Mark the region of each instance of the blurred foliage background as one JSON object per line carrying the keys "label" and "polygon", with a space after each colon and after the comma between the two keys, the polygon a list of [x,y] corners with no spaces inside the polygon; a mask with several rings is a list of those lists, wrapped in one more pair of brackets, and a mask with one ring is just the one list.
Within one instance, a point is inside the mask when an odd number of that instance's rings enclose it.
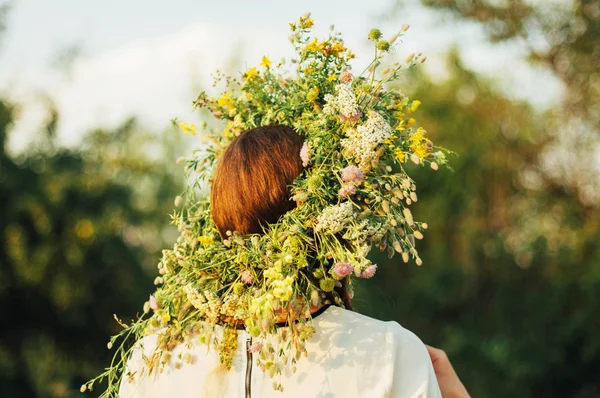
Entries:
{"label": "blurred foliage background", "polygon": [[[576,0],[559,5],[521,0],[420,0],[420,4],[440,17],[440,23],[479,23],[484,27],[490,44],[517,41],[528,48],[528,62],[553,74],[563,82],[565,94],[561,106],[542,112],[500,90],[494,81],[466,69],[457,50],[447,52],[448,79],[436,81],[418,69],[407,76],[402,90],[424,103],[417,116],[434,141],[460,154],[452,160],[453,171],[414,170],[420,197],[414,212],[431,226],[419,249],[425,264],[421,268],[376,255],[380,267],[377,277],[358,286],[356,309],[378,318],[396,320],[430,344],[444,348],[473,397],[600,397],[600,211],[600,182],[598,164],[600,150],[600,1]],[[173,160],[185,150],[179,133],[148,131],[132,118],[113,131],[91,130],[78,148],[65,150],[56,143],[55,132],[60,123],[60,113],[50,105],[44,129],[26,153],[11,156],[5,145],[21,106],[0,97],[0,310],[4,316],[0,330],[0,390],[3,397],[77,397],[80,384],[100,371],[110,358],[105,343],[118,326],[112,317],[115,312],[124,319],[134,317],[150,292],[161,248],[171,246],[177,233],[168,224],[174,198],[182,189],[183,173]],[[400,13],[410,2],[398,0],[393,9]]]}

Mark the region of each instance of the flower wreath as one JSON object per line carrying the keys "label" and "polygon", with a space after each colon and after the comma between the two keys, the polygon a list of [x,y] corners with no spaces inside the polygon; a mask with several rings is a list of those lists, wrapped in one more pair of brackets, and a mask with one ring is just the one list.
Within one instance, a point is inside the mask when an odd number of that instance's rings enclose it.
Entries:
{"label": "flower wreath", "polygon": [[[422,238],[427,224],[415,221],[408,206],[417,201],[416,187],[404,168],[408,159],[419,165],[429,164],[433,170],[446,163],[446,150],[435,147],[411,115],[421,104],[385,84],[397,80],[401,72],[426,60],[421,54],[409,56],[404,64],[397,63],[378,73],[380,62],[409,27],[404,27],[389,40],[383,40],[378,29],[371,30],[368,38],[374,42],[375,58],[361,75],[353,76],[348,63],[354,56],[333,28],[324,42],[308,36],[314,22],[308,14],[290,25],[296,57],[290,64],[283,61],[274,66],[266,56],[262,58],[261,66],[248,69],[239,79],[218,74],[214,80],[226,89],[217,99],[201,92],[193,107],[207,108],[215,118],[226,122],[224,128],[179,124],[186,134],[201,135],[206,145],[184,161],[191,184],[183,196],[175,198],[178,209],[171,218],[181,233],[172,250],[165,250],[158,265],[157,290],[144,305],[144,314],[130,324],[116,320],[125,328],[109,341],[109,349],[120,339],[112,364],[101,375],[83,385],[81,390],[92,389],[95,383],[107,379],[108,387],[101,397],[116,397],[122,377],[137,378],[140,374],[125,374],[125,365],[134,346],[127,343],[152,333],[157,335],[157,346],[141,375],[163,370],[164,365],[182,366],[193,357],[172,358],[170,352],[176,346],[197,339],[219,351],[222,365],[229,370],[236,348],[236,327],[242,323],[256,342],[249,348],[258,354],[257,364],[273,378],[274,389],[283,390],[280,377],[285,366],[292,367],[306,354],[305,343],[314,333],[309,309],[333,300],[336,305],[344,305],[335,289],[344,279],[351,295],[353,278],[371,278],[378,268],[367,257],[374,246],[387,251],[390,258],[398,252],[405,263],[412,258],[418,265],[422,264],[413,240]],[[244,130],[272,124],[288,125],[306,138],[300,154],[305,169],[293,185],[292,194],[297,206],[268,227],[263,235],[244,236],[231,231],[222,240],[212,219],[208,197],[197,193],[210,180],[216,162],[229,143]],[[296,321],[277,328],[278,313]],[[214,333],[215,324],[224,327],[222,335]]]}

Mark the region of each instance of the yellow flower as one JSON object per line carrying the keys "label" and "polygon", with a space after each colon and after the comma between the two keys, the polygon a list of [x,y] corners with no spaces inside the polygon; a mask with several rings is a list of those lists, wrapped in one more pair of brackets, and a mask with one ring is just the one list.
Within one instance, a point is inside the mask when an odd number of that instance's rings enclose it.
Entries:
{"label": "yellow flower", "polygon": [[336,42],[332,47],[335,52],[341,53],[345,51],[346,49],[344,45],[340,42]]}
{"label": "yellow flower", "polygon": [[314,22],[312,18],[309,17],[311,16],[307,16],[305,17],[300,17],[299,24],[301,28],[306,29],[312,28],[314,26]]}
{"label": "yellow flower", "polygon": [[268,57],[264,56],[263,55],[261,62],[261,66],[266,67],[264,68],[269,68],[272,64],[272,63]]}
{"label": "yellow flower", "polygon": [[167,323],[171,320],[171,318],[170,314],[166,313],[168,314],[166,314],[162,316],[162,320]]}
{"label": "yellow flower", "polygon": [[425,137],[426,131],[421,127],[419,127],[416,132],[413,133],[410,137],[410,141],[412,142],[411,147],[411,151],[418,156],[423,159],[428,157],[430,152],[431,145],[431,141]]}
{"label": "yellow flower", "polygon": [[398,123],[398,124],[394,130],[401,131],[405,130],[406,126],[405,125],[405,120],[400,120]]}
{"label": "yellow flower", "polygon": [[213,242],[213,238],[209,236],[202,236],[198,238],[198,240],[203,246],[207,246]]}
{"label": "yellow flower", "polygon": [[399,161],[403,163],[404,163],[406,159],[406,155],[402,150],[401,148],[397,148],[395,152],[395,158]]}
{"label": "yellow flower", "polygon": [[317,39],[315,38],[311,43],[307,44],[306,49],[308,51],[316,52],[322,50],[324,47],[324,42],[319,43]]}
{"label": "yellow flower", "polygon": [[233,108],[235,102],[232,93],[225,93],[218,99],[217,104],[220,107],[224,107]]}
{"label": "yellow flower", "polygon": [[353,59],[357,56],[350,50],[347,50],[346,55],[348,59]]}
{"label": "yellow flower", "polygon": [[416,111],[419,107],[421,103],[419,100],[414,100],[411,105],[407,110],[409,114],[410,114]]}
{"label": "yellow flower", "polygon": [[318,87],[314,87],[307,93],[306,98],[309,102],[313,102],[317,100],[320,92]]}
{"label": "yellow flower", "polygon": [[192,135],[195,136],[197,131],[197,128],[194,123],[189,125],[185,123],[180,123],[179,127],[183,130],[186,136],[188,135]]}
{"label": "yellow flower", "polygon": [[330,75],[327,79],[327,81],[332,82],[336,80],[337,79],[337,75],[335,74]]}
{"label": "yellow flower", "polygon": [[409,128],[417,121],[413,118],[409,118],[406,124],[406,128]]}
{"label": "yellow flower", "polygon": [[415,143],[422,142],[420,141],[426,140],[425,135],[425,130],[421,127],[419,127],[416,132],[415,132],[410,136],[410,140]]}
{"label": "yellow flower", "polygon": [[257,76],[258,76],[258,71],[256,67],[249,68],[245,75],[245,80],[247,80],[247,81]]}
{"label": "yellow flower", "polygon": [[429,155],[429,149],[427,145],[425,144],[419,144],[411,146],[411,150],[418,156],[423,159],[428,157]]}

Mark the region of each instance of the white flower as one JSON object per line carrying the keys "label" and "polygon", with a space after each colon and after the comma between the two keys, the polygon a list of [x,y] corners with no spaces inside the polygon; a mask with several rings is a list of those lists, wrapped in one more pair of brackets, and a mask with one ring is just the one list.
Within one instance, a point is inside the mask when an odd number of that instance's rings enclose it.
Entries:
{"label": "white flower", "polygon": [[334,234],[343,230],[353,218],[354,214],[354,209],[351,202],[345,202],[338,205],[331,206],[324,209],[322,214],[317,219],[317,224],[315,228],[316,231],[326,230],[328,232]]}
{"label": "white flower", "polygon": [[349,129],[347,132],[347,137],[340,142],[345,151],[353,155],[358,160],[361,167],[363,168],[369,165],[372,160],[376,159],[377,155],[375,149],[388,138],[392,135],[393,130],[384,118],[378,113],[374,111],[370,111],[366,123],[357,127],[356,129]]}
{"label": "white flower", "polygon": [[324,99],[326,103],[323,109],[324,114],[335,115],[339,114],[345,119],[356,120],[360,115],[360,110],[354,93],[351,84],[342,83],[336,86],[336,95],[334,96],[330,94],[325,95]]}

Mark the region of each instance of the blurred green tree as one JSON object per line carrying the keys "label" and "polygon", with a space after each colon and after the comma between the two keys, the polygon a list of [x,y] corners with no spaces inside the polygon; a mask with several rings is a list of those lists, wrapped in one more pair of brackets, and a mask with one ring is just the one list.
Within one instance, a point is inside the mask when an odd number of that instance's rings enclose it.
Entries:
{"label": "blurred green tree", "polygon": [[595,332],[600,329],[600,246],[598,239],[600,212],[598,207],[583,204],[578,193],[548,176],[541,166],[540,157],[553,140],[545,125],[546,115],[536,113],[528,104],[511,102],[486,79],[465,69],[456,53],[449,56],[447,81],[437,82],[417,71],[407,76],[406,87],[411,96],[424,101],[418,117],[434,141],[460,154],[450,162],[455,171],[414,170],[421,200],[415,206],[415,213],[430,225],[424,241],[417,244],[424,262],[423,268],[382,257],[377,259],[381,265],[378,277],[359,286],[365,299],[357,303],[358,309],[380,318],[392,318],[414,331],[425,341],[446,349],[473,397],[594,397],[600,395],[600,381],[597,376],[600,363],[600,345]]}
{"label": "blurred green tree", "polygon": [[[598,317],[600,292],[600,180],[598,176],[598,151],[600,138],[600,3],[596,0],[577,0],[570,2],[534,2],[526,0],[418,0],[443,18],[451,15],[456,26],[465,21],[480,22],[490,42],[519,42],[528,48],[528,61],[553,73],[565,86],[561,106],[541,114],[526,104],[512,102],[489,81],[465,69],[456,53],[449,55],[449,80],[438,84],[418,73],[407,79],[410,94],[424,101],[420,121],[437,142],[461,154],[453,163],[455,174],[420,171],[416,177],[422,191],[417,211],[432,226],[424,242],[419,242],[426,269],[381,267],[383,290],[363,285],[369,296],[364,309],[382,317],[394,317],[430,342],[446,349],[474,396],[491,397],[599,397],[600,383],[596,373],[600,363],[600,343],[595,335],[600,326]],[[432,186],[444,195],[433,196]],[[398,0],[394,3],[400,7],[409,2]]]}
{"label": "blurred green tree", "polygon": [[[425,6],[453,16],[459,21],[469,20],[481,23],[491,42],[518,41],[526,45],[531,62],[549,69],[563,82],[566,90],[564,98],[564,109],[571,114],[589,121],[598,129],[600,128],[600,3],[596,0],[552,1],[547,2],[526,0],[420,0]],[[397,0],[402,5],[405,0]]]}
{"label": "blurred green tree", "polygon": [[0,329],[0,392],[6,397],[65,397],[79,392],[79,386],[105,366],[110,356],[106,346],[108,339],[119,327],[113,319],[114,312],[125,320],[133,318],[151,291],[160,249],[170,245],[177,231],[169,228],[168,215],[173,210],[173,200],[184,184],[183,173],[174,165],[175,153],[181,153],[182,148],[171,132],[161,136],[147,133],[132,119],[112,131],[98,129],[87,135],[80,150],[58,149],[54,136],[59,119],[56,110],[50,109],[44,135],[24,154],[12,157],[6,150],[7,137],[17,109],[6,101],[0,101],[0,310],[5,321]]}

